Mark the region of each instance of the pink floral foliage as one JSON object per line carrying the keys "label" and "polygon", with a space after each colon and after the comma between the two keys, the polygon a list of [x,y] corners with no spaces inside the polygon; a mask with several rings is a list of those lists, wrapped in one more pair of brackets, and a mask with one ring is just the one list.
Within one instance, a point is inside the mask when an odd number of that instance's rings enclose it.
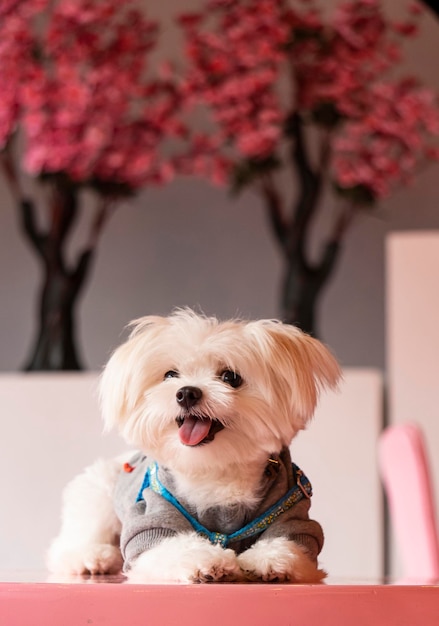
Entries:
{"label": "pink floral foliage", "polygon": [[174,176],[176,161],[167,148],[168,139],[181,137],[185,131],[179,117],[181,96],[172,78],[149,78],[149,57],[157,42],[157,24],[147,19],[137,8],[134,0],[116,3],[112,0],[60,0],[54,3],[47,0],[0,0],[0,148],[5,147],[19,124],[25,132],[24,168],[33,175],[63,174],[76,183],[97,186],[110,183],[132,190],[148,183],[164,183]]}
{"label": "pink floral foliage", "polygon": [[[218,182],[225,182],[231,164],[226,147],[232,145],[242,157],[264,157],[272,153],[281,136],[284,114],[281,110],[275,88],[279,75],[283,54],[281,50],[288,37],[288,27],[278,18],[282,0],[262,0],[257,2],[223,1],[209,2],[205,12],[197,15],[181,15],[180,22],[186,33],[187,39],[186,53],[191,65],[185,92],[189,102],[202,102],[210,107],[217,125],[216,134],[199,138],[199,160],[193,162],[199,164],[200,172],[209,167]],[[202,30],[211,16],[215,19],[213,27]],[[205,157],[204,163],[202,158],[203,150]]]}
{"label": "pink floral foliage", "polygon": [[27,70],[29,66],[28,61],[31,54],[33,42],[28,26],[34,15],[44,8],[49,0],[42,0],[23,2],[19,0],[0,0],[0,150],[5,146],[10,136],[16,129],[20,113],[20,88],[28,79]]}
{"label": "pink floral foliage", "polygon": [[342,187],[348,188],[360,185],[370,190],[373,197],[385,197],[398,183],[409,184],[419,165],[429,160],[439,159],[439,152],[429,137],[439,134],[439,118],[436,101],[431,91],[419,87],[411,80],[395,82],[371,86],[371,99],[367,115],[347,122],[343,132],[334,142],[334,170],[338,184]]}
{"label": "pink floral foliage", "polygon": [[199,149],[199,168],[209,174],[219,162],[224,181],[245,160],[255,163],[270,159],[279,166],[285,158],[282,146],[291,141],[287,123],[294,114],[299,114],[305,126],[315,125],[331,137],[329,169],[338,191],[355,191],[355,197],[371,200],[385,196],[398,185],[407,183],[425,162],[439,157],[435,138],[439,133],[438,96],[411,77],[397,75],[396,70],[402,59],[402,40],[417,33],[420,10],[418,5],[410,4],[405,21],[393,21],[385,16],[378,0],[353,0],[341,3],[328,18],[321,16],[317,0],[289,2],[285,0],[210,0],[202,12],[180,16],[180,23],[185,32],[188,69],[186,88],[188,96],[195,103],[207,105],[215,124],[215,131],[200,141],[204,149],[204,162]]}

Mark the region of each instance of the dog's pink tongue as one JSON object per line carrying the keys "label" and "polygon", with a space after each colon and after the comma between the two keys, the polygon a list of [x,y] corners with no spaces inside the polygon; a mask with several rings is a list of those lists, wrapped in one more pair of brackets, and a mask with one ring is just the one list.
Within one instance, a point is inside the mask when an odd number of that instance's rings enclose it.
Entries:
{"label": "dog's pink tongue", "polygon": [[184,445],[193,446],[197,445],[205,439],[209,433],[211,425],[211,420],[207,419],[199,419],[189,416],[184,419],[183,425],[179,429],[180,440]]}

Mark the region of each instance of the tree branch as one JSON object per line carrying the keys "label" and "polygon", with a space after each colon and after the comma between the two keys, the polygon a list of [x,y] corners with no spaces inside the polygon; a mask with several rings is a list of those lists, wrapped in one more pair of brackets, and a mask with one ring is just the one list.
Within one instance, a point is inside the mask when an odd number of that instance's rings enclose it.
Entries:
{"label": "tree branch", "polygon": [[0,154],[0,162],[7,182],[10,188],[16,202],[17,204],[21,199],[22,195],[19,183],[19,179],[14,163],[11,152],[10,144],[8,144],[3,150]]}
{"label": "tree branch", "polygon": [[39,229],[37,228],[35,216],[35,208],[33,202],[26,199],[22,199],[17,203],[21,211],[21,217],[22,229],[25,234],[39,255],[44,260],[46,260],[46,247],[47,235],[43,235]]}
{"label": "tree branch", "polygon": [[11,190],[13,196],[20,213],[22,231],[40,257],[44,259],[45,253],[45,242],[46,238],[37,226],[35,211],[35,207],[32,201],[26,198],[22,192],[20,185],[18,174],[16,170],[11,152],[10,144],[0,154],[0,162],[8,185]]}
{"label": "tree branch", "polygon": [[267,174],[261,182],[260,189],[265,199],[269,220],[274,234],[283,251],[285,251],[288,244],[288,234],[289,226],[285,216],[283,204],[283,199],[276,188],[272,176]]}
{"label": "tree branch", "polygon": [[320,172],[316,173],[310,163],[304,133],[303,122],[299,114],[295,111],[290,118],[289,127],[289,131],[293,139],[293,143],[291,151],[291,158],[298,174],[300,187],[299,194],[290,226],[290,236],[289,247],[297,249],[297,253],[302,263],[306,266],[306,243],[307,233],[310,223],[318,208],[318,203],[321,187],[321,177]]}
{"label": "tree branch", "polygon": [[300,182],[302,189],[302,195],[306,195],[315,182],[316,175],[310,163],[304,133],[303,122],[299,113],[295,110],[287,121],[287,132],[293,139],[291,153],[291,160],[295,163]]}
{"label": "tree branch", "polygon": [[70,282],[72,289],[72,293],[75,297],[82,287],[89,272],[91,268],[91,264],[94,257],[94,250],[87,249],[82,252],[79,257],[75,270],[71,274],[70,278]]}
{"label": "tree branch", "polygon": [[328,168],[330,161],[332,153],[331,146],[332,132],[328,129],[323,129],[321,135],[321,140],[319,148],[318,171],[317,177],[322,181],[326,178],[328,172]]}
{"label": "tree branch", "polygon": [[100,201],[95,212],[94,218],[92,221],[87,242],[81,254],[79,255],[76,267],[71,276],[73,285],[76,292],[80,290],[89,272],[95,253],[98,242],[103,230],[115,207],[115,202],[113,198],[106,196],[100,196]]}
{"label": "tree branch", "polygon": [[[297,261],[306,272],[318,274],[325,271],[327,260],[326,251],[319,263],[312,264],[307,261],[307,238],[311,223],[319,207],[319,201],[324,182],[327,177],[329,164],[331,156],[331,132],[328,128],[322,131],[317,162],[315,169],[311,166],[305,141],[304,126],[299,114],[295,114],[291,122],[290,130],[295,138],[295,142],[292,148],[292,158],[300,178],[301,186],[299,197],[295,208],[294,217],[291,225],[290,242],[292,255],[294,247]],[[328,244],[328,254],[331,247],[332,240]]]}
{"label": "tree branch", "polygon": [[358,208],[356,204],[352,202],[347,202],[335,220],[331,231],[327,239],[320,261],[314,268],[320,284],[324,284],[332,272],[338,257],[342,241],[346,232],[350,226]]}
{"label": "tree branch", "polygon": [[319,284],[322,285],[327,281],[333,270],[339,254],[340,248],[340,242],[330,239],[325,245],[321,259],[316,270],[316,275],[318,279]]}
{"label": "tree branch", "polygon": [[98,204],[93,221],[92,222],[87,245],[88,250],[96,247],[99,239],[105,226],[115,209],[116,200],[110,196],[104,195],[99,197],[100,202]]}
{"label": "tree branch", "polygon": [[78,213],[77,193],[77,189],[73,187],[70,181],[66,179],[60,179],[55,177],[49,181],[52,198],[50,204],[51,209],[50,232],[50,239],[55,242],[60,248],[70,232]]}
{"label": "tree branch", "polygon": [[329,241],[340,243],[344,237],[345,234],[349,228],[358,210],[358,205],[352,201],[350,202],[346,202],[342,207],[340,212],[334,222],[333,228],[330,236]]}

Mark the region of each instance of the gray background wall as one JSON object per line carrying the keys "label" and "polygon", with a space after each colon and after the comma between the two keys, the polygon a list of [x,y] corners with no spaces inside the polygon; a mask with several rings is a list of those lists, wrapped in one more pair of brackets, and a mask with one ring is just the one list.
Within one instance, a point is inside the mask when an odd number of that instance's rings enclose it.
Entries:
{"label": "gray background wall", "polygon": [[[204,181],[179,179],[166,188],[147,190],[134,200],[119,207],[108,225],[101,242],[92,277],[81,302],[79,312],[79,339],[85,363],[90,369],[100,368],[111,350],[120,340],[123,327],[131,319],[150,313],[166,314],[176,306],[199,306],[207,313],[225,317],[239,314],[249,317],[272,317],[278,314],[278,299],[282,267],[280,255],[266,223],[263,207],[258,197],[248,192],[238,199],[231,199],[226,189],[213,188]],[[398,191],[372,214],[365,214],[356,221],[347,237],[338,268],[320,303],[320,327],[322,338],[332,347],[344,366],[374,366],[383,368],[385,363],[385,277],[384,246],[386,234],[393,230],[439,228],[439,167],[436,163],[419,176],[411,188]],[[0,370],[20,370],[29,349],[36,320],[36,291],[40,276],[35,259],[18,229],[16,210],[4,182],[0,178]],[[439,50],[439,20],[427,13],[421,35],[408,46],[407,68],[439,91],[437,61]],[[179,43],[171,19],[176,11],[195,8],[200,0],[182,2],[163,0],[151,5],[150,15],[165,21],[164,44],[168,55],[175,55]],[[393,13],[400,11],[399,0],[388,0],[383,3]],[[326,208],[330,210],[332,199],[328,199]]]}

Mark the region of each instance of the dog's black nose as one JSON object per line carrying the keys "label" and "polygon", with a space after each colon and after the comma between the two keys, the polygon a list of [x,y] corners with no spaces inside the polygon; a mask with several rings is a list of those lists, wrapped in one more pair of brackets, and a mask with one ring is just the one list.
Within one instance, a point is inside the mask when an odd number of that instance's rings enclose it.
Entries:
{"label": "dog's black nose", "polygon": [[176,397],[178,404],[188,409],[195,405],[202,397],[202,392],[199,388],[191,386],[186,386],[179,389],[176,394]]}

